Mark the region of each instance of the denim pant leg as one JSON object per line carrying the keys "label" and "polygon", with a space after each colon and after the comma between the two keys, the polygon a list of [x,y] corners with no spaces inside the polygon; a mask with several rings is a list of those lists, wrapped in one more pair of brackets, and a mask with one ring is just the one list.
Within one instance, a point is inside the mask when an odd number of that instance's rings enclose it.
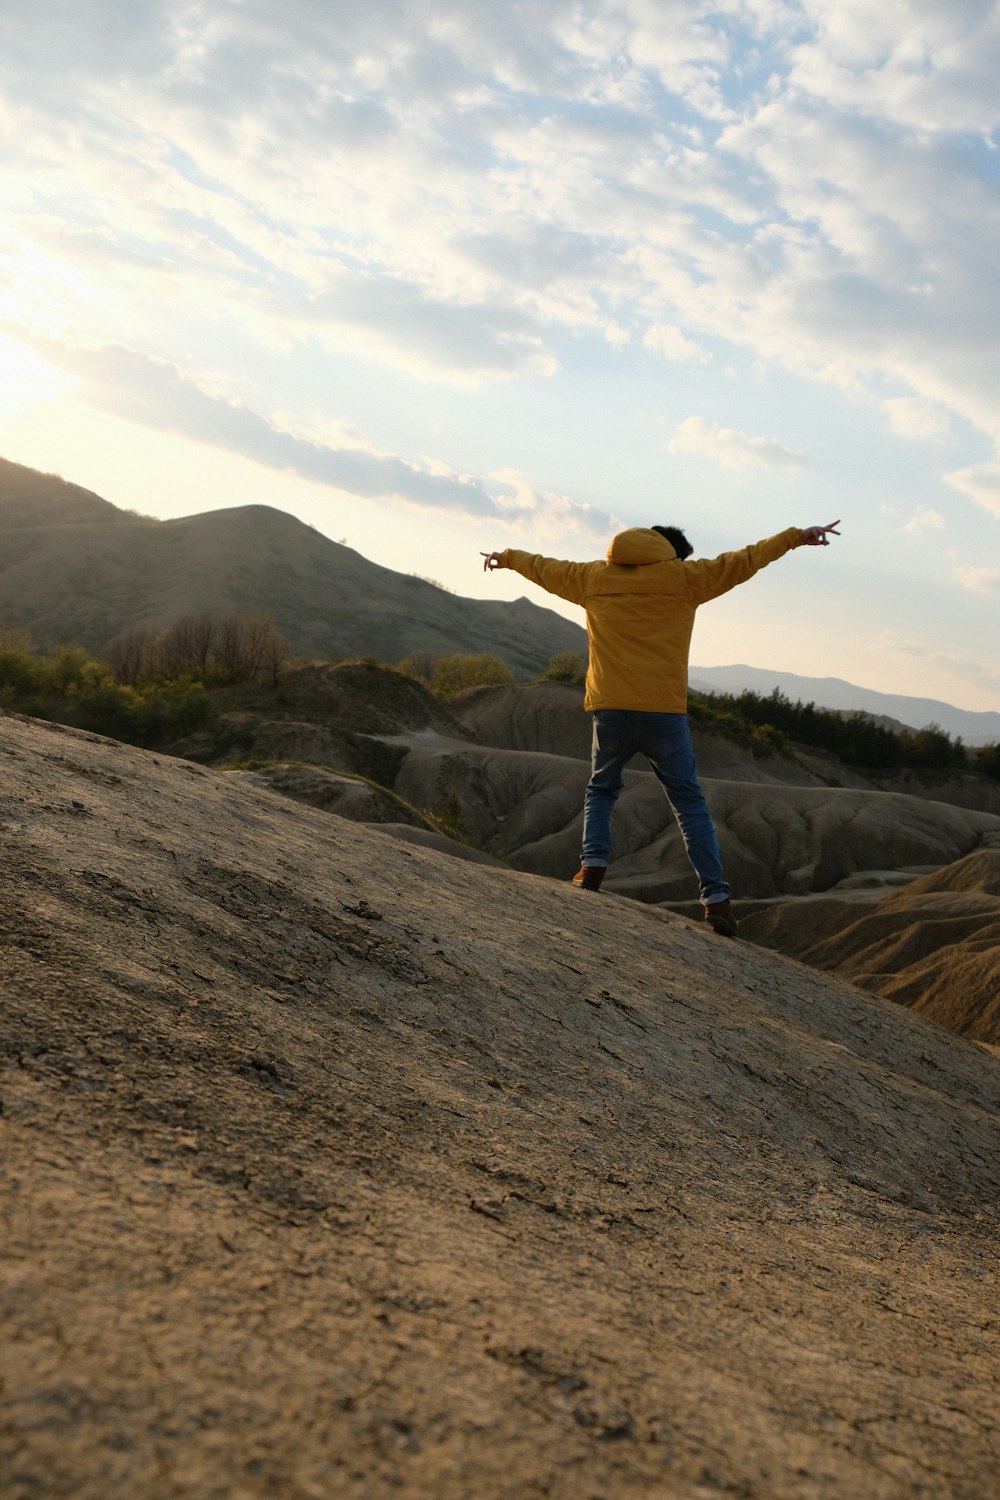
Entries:
{"label": "denim pant leg", "polygon": [[698,877],[702,901],[710,904],[728,898],[731,888],[724,877],[718,837],[698,778],[687,716],[683,714],[651,714],[640,715],[644,722],[639,746],[663,786],[681,832],[688,857]]}
{"label": "denim pant leg", "polygon": [[627,711],[599,710],[593,713],[592,774],[585,793],[581,864],[585,866],[607,866],[610,858],[612,813],[623,784],[622,770],[637,750],[634,721],[637,716]]}

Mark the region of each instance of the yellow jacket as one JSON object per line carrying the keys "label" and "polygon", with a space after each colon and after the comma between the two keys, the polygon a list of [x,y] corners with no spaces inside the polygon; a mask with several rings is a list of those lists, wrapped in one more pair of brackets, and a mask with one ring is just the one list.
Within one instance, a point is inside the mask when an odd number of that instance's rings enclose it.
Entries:
{"label": "yellow jacket", "polygon": [[616,535],[608,549],[607,560],[582,563],[559,561],[508,548],[501,554],[502,564],[558,596],[585,608],[590,651],[584,708],[684,713],[687,707],[687,676],[689,647],[697,607],[745,581],[804,541],[801,529],[793,527],[739,551],[725,553],[714,559],[679,560],[671,543],[652,529],[633,528]]}

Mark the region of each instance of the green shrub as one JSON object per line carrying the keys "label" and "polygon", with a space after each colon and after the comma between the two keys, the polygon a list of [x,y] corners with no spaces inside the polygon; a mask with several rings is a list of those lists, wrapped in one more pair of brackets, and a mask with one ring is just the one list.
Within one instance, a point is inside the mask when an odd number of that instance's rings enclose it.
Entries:
{"label": "green shrub", "polygon": [[67,645],[56,648],[48,653],[42,662],[43,687],[64,696],[73,688],[79,686],[84,674],[84,670],[92,660],[84,648],[77,646]]}
{"label": "green shrub", "polygon": [[91,658],[83,648],[63,645],[40,659],[22,651],[0,651],[0,707],[91,731],[141,745],[155,745],[189,733],[208,722],[215,710],[203,682],[190,672],[137,687],[118,680],[108,663]]}
{"label": "green shrub", "polygon": [[86,658],[77,664],[76,675],[67,685],[63,694],[66,719],[77,726],[116,738],[131,739],[134,704],[136,695],[134,690],[117,682],[106,664]]}
{"label": "green shrub", "polygon": [[975,770],[994,779],[1000,780],[1000,744],[995,743],[975,748],[973,752],[973,765]]}
{"label": "green shrub", "polygon": [[578,685],[586,681],[587,661],[579,651],[565,650],[554,654],[550,659],[547,667],[541,675],[541,680],[565,682]]}
{"label": "green shrub", "polygon": [[213,718],[214,708],[204,683],[190,676],[186,676],[174,681],[155,684],[136,694],[131,713],[133,731],[137,744],[158,744],[165,740],[190,734],[206,725]]}
{"label": "green shrub", "polygon": [[396,670],[404,675],[422,683],[429,687],[433,682],[435,667],[439,657],[427,651],[416,651],[411,653],[396,664]]}
{"label": "green shrub", "polygon": [[41,665],[28,651],[16,649],[0,650],[0,691],[5,701],[5,706],[11,706],[14,699],[34,694],[40,690],[43,680],[43,671]]}
{"label": "green shrub", "polygon": [[498,657],[489,653],[440,656],[435,663],[432,685],[433,691],[444,698],[471,687],[487,685],[505,685],[514,682],[514,675],[508,665]]}
{"label": "green shrub", "polygon": [[752,731],[751,740],[754,751],[762,750],[766,753],[775,752],[790,758],[792,754],[792,747],[788,736],[781,730],[770,724],[766,723],[762,725],[755,725]]}

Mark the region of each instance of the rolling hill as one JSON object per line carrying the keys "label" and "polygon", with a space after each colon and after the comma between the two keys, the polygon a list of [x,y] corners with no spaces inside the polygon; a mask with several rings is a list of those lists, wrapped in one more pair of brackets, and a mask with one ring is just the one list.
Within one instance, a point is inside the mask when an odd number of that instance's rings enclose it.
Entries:
{"label": "rolling hill", "polygon": [[585,631],[559,615],[523,599],[511,603],[460,598],[424,580],[378,566],[285,513],[263,506],[236,507],[163,522],[117,509],[99,497],[54,477],[0,460],[0,629],[27,629],[38,646],[74,643],[98,653],[117,634],[136,628],[164,628],[183,615],[205,611],[271,614],[297,655],[319,660],[369,655],[392,663],[417,650],[436,654],[492,652],[504,659],[517,674],[534,675],[560,650],[586,651]]}

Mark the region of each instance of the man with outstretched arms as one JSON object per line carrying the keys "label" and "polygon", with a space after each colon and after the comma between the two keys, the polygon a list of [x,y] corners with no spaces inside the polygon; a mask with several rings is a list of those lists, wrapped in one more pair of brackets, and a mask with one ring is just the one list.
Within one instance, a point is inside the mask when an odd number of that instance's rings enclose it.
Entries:
{"label": "man with outstretched arms", "polygon": [[556,560],[513,549],[483,554],[485,570],[509,568],[552,593],[586,609],[589,655],[584,708],[593,715],[592,774],[586,790],[581,865],[572,882],[586,890],[599,891],[610,856],[612,811],[623,784],[622,771],[636,753],[644,755],[663,786],[682,833],[687,853],[698,878],[706,920],[720,934],[736,936],[737,924],[729,898],[731,889],[724,877],[717,835],[697,775],[687,716],[687,679],[689,650],[696,608],[745,582],[763,568],[799,546],[827,546],[840,522],[823,526],[793,527],[745,548],[710,559],[692,559],[692,548],[682,530],[671,526],[629,529],[614,537],[605,560],[583,563]]}

